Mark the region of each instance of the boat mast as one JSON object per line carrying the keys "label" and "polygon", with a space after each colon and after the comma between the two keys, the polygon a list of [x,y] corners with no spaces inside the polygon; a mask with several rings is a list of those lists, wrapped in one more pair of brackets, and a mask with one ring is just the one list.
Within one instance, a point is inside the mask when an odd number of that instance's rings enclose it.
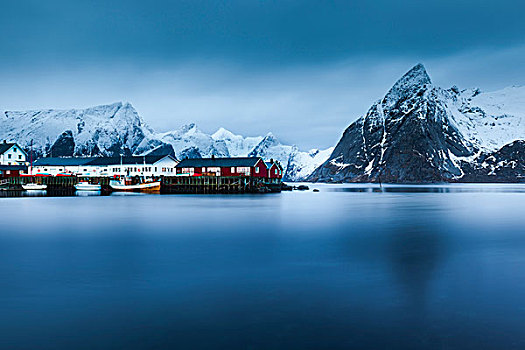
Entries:
{"label": "boat mast", "polygon": [[32,175],[33,161],[33,139],[31,139],[30,146],[30,175]]}

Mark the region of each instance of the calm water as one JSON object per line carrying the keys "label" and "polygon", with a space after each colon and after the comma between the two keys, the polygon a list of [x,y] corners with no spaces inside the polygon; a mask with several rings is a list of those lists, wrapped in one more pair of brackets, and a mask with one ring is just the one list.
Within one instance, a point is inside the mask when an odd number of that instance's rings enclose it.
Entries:
{"label": "calm water", "polygon": [[321,192],[291,192],[263,195],[123,195],[50,198],[0,198],[2,221],[0,236],[0,349],[101,349],[108,348],[211,349],[525,349],[525,185],[394,186],[382,192],[370,186],[315,185]]}

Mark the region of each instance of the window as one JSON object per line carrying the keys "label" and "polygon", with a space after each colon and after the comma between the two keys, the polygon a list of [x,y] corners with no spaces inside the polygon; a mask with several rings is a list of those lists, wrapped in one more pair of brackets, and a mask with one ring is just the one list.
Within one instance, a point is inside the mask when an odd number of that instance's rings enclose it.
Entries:
{"label": "window", "polygon": [[22,159],[22,155],[19,155],[18,158],[20,161]]}
{"label": "window", "polygon": [[157,172],[157,167],[156,168],[155,166],[154,171]]}
{"label": "window", "polygon": [[251,168],[249,167],[237,167],[237,173],[242,174],[249,176],[250,174],[250,172]]}
{"label": "window", "polygon": [[204,167],[202,167],[202,172],[206,172],[206,168]]}
{"label": "window", "polygon": [[13,155],[9,154],[8,155],[8,159],[11,159],[11,156]]}
{"label": "window", "polygon": [[231,173],[235,173],[235,167],[231,167]]}
{"label": "window", "polygon": [[16,147],[12,149],[14,150],[12,151],[17,152],[17,148]]}
{"label": "window", "polygon": [[278,174],[278,170],[276,168],[275,170],[275,174],[277,175]]}
{"label": "window", "polygon": [[256,167],[255,169],[255,173],[259,173],[259,167]]}

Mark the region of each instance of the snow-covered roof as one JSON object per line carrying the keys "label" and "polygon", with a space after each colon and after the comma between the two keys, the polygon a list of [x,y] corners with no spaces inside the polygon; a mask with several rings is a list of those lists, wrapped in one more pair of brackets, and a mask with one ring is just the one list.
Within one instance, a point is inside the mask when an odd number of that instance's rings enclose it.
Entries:
{"label": "snow-covered roof", "polygon": [[79,166],[83,165],[96,166],[100,166],[120,164],[128,165],[133,164],[139,165],[146,164],[154,164],[163,159],[168,157],[175,161],[177,160],[168,155],[149,155],[144,156],[137,156],[115,157],[53,157],[41,158],[34,162],[34,166]]}
{"label": "snow-covered roof", "polygon": [[20,148],[16,143],[12,143],[2,142],[4,143],[0,143],[0,154],[2,154],[4,153],[13,147],[13,146],[17,146],[19,150],[25,154],[25,153],[22,148]]}

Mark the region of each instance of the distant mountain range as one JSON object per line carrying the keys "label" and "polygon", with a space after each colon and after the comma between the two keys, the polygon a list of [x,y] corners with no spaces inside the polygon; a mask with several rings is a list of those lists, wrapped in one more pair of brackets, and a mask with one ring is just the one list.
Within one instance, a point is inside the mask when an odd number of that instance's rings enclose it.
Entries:
{"label": "distant mountain range", "polygon": [[374,103],[367,113],[348,127],[330,157],[307,178],[311,181],[334,182],[372,182],[415,183],[438,182],[525,182],[525,87],[511,87],[498,91],[485,93],[477,89],[461,90],[455,86],[449,89],[443,89],[433,84],[423,65],[418,64],[397,81],[384,98]]}
{"label": "distant mountain range", "polygon": [[178,130],[161,133],[155,131],[147,125],[131,104],[121,102],[84,109],[55,110],[7,111],[0,118],[0,139],[18,142],[21,146],[28,150],[32,139],[35,156],[106,156],[154,154],[175,154],[178,159],[216,156],[221,157],[258,156],[268,159],[272,158],[280,162],[284,168],[286,180],[299,180],[308,176],[329,157],[333,149],[321,150],[301,151],[295,146],[281,144],[271,132],[265,136],[249,137],[234,134],[223,128],[210,135],[199,130],[195,124],[185,125]]}
{"label": "distant mountain range", "polygon": [[36,156],[105,156],[171,153],[179,158],[257,156],[279,161],[285,167],[285,180],[302,180],[328,182],[381,182],[404,183],[459,182],[525,182],[525,87],[510,87],[496,92],[482,92],[478,89],[441,88],[433,84],[423,65],[418,64],[397,81],[384,97],[373,104],[367,113],[348,127],[336,147],[322,150],[301,151],[295,146],[281,144],[271,132],[265,136],[244,137],[221,128],[212,134],[203,133],[195,124],[184,125],[178,130],[160,133],[149,127],[129,103],[117,103],[84,109],[58,110],[39,110],[19,112],[8,111],[0,116],[0,138],[17,142],[27,150],[32,139]]}

